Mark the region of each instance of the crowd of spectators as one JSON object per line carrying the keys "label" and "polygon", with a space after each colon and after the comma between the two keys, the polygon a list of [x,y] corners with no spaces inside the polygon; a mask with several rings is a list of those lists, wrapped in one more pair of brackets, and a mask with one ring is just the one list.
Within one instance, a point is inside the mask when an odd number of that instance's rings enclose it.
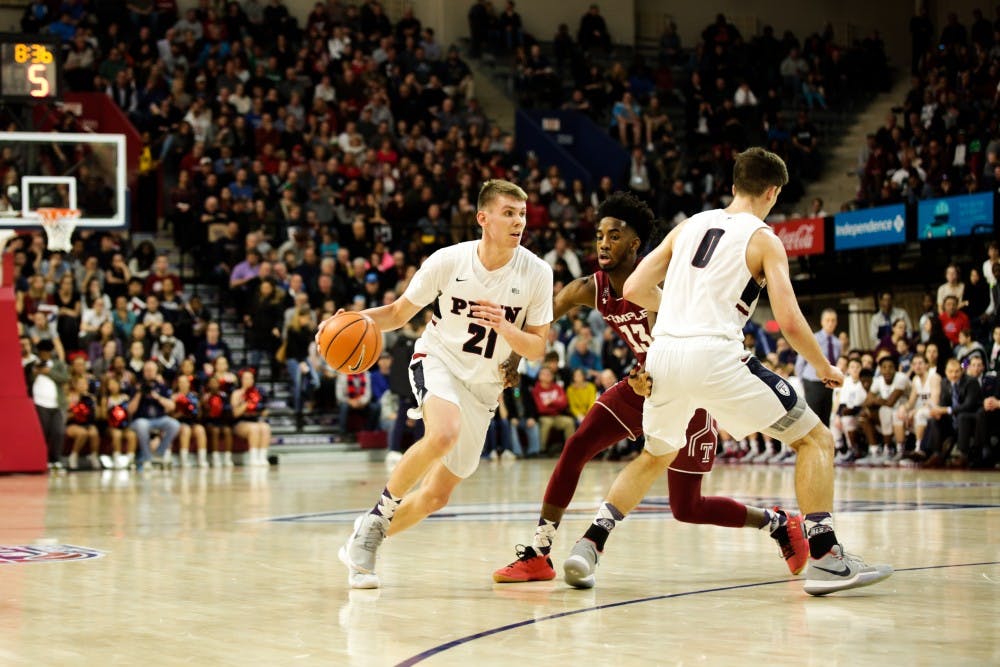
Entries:
{"label": "crowd of spectators", "polygon": [[[483,51],[512,60],[514,90],[520,105],[569,109],[587,114],[630,152],[632,159],[625,180],[631,189],[648,201],[659,217],[670,220],[716,206],[729,195],[732,156],[750,145],[764,145],[786,159],[792,180],[782,193],[782,205],[795,205],[807,183],[821,176],[823,138],[810,116],[814,109],[847,109],[861,94],[888,88],[889,70],[883,42],[877,30],[850,46],[836,43],[832,23],[802,40],[788,30],[778,37],[770,25],[748,41],[722,13],[702,31],[698,44],[683,46],[675,24],[666,25],[654,53],[647,57],[641,48],[615,50],[600,8],[594,4],[581,18],[575,41],[567,25],[560,25],[553,37],[526,34],[512,1],[498,14],[489,0],[479,0],[469,11],[474,56]],[[682,118],[676,128],[668,112],[673,107]]]}
{"label": "crowd of spectators", "polygon": [[992,22],[978,10],[973,11],[971,27],[967,29],[955,12],[949,13],[945,25],[937,32],[924,8],[911,21],[910,28],[913,38],[911,85],[901,105],[887,114],[883,125],[869,135],[858,156],[857,168],[859,183],[856,204],[863,207],[979,192],[996,192],[1000,186],[1000,111],[1000,9]]}
{"label": "crowd of spectators", "polygon": [[[96,18],[81,5],[55,19],[33,2],[24,17],[65,39],[71,88],[104,91],[129,114],[166,183],[165,218],[180,249],[194,258],[199,280],[211,282],[225,295],[223,312],[208,312],[149,241],[132,246],[126,235],[79,232],[70,253],[47,253],[40,235],[13,241],[23,356],[38,406],[63,410],[70,424],[70,468],[86,450],[95,468],[154,462],[169,466],[174,439],[181,464],[230,463],[233,434],[248,442],[250,463],[267,462],[269,401],[255,374],[265,367],[289,386],[289,405],[301,424],[306,415],[330,411],[343,432],[387,430],[393,452],[420,435],[420,422],[408,419],[407,358],[422,321],[388,337],[379,366],[356,376],[337,375],[319,358],[311,341],[316,322],[342,308],[357,309],[390,302],[404,290],[421,260],[439,247],[476,237],[475,202],[479,182],[496,177],[518,181],[529,192],[527,245],[553,265],[557,288],[594,267],[591,244],[596,206],[614,189],[606,177],[593,192],[516,151],[514,139],[492,124],[474,98],[474,81],[457,48],[441,45],[410,11],[392,24],[378,2],[318,4],[301,22],[276,0],[268,4],[203,2],[177,18],[166,3],[130,3],[127,15]],[[851,58],[882,52],[876,35],[845,53],[833,45],[830,30],[799,43],[791,34],[778,40],[768,31],[748,44],[723,17],[705,31],[703,45],[685,52],[670,27],[661,42],[660,67],[594,64],[614,51],[597,6],[585,15],[575,41],[566,28],[560,29],[557,67],[587,73],[570,97],[621,118],[613,133],[633,151],[631,186],[668,220],[718,205],[729,186],[732,153],[758,138],[785,155],[800,174],[813,168],[800,148],[816,142],[815,131],[781,130],[781,109],[804,107],[798,120],[808,125],[808,106],[837,105],[860,75]],[[632,363],[627,349],[593,313],[581,309],[554,327],[545,361],[522,366],[522,386],[507,390],[484,450],[487,456],[554,454],[599,393],[612,385]],[[472,48],[533,48],[510,2],[500,29],[488,21],[473,28]],[[792,376],[787,348],[762,329],[754,342],[763,357]],[[235,353],[221,336],[220,315],[237,318],[245,330],[245,350]],[[678,102],[689,112],[685,144],[678,144],[663,105]],[[962,320],[943,303],[944,314],[927,317],[947,331]],[[49,428],[51,464],[59,466],[62,434]],[[678,87],[660,79],[680,66],[689,82]],[[843,350],[873,350],[886,334],[877,341],[848,341]],[[640,444],[624,442],[611,455],[630,456]],[[984,347],[987,368],[996,366],[997,348]],[[749,55],[768,66],[741,70]],[[875,66],[862,81],[881,86]],[[911,340],[915,353],[927,340]],[[938,361],[946,357],[937,337]]]}

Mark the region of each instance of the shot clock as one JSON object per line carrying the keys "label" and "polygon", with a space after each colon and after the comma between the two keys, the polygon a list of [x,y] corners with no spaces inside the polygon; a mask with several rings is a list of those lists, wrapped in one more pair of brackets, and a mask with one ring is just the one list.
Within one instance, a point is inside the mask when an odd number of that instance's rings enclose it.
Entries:
{"label": "shot clock", "polygon": [[41,102],[59,99],[61,95],[61,75],[62,57],[58,40],[37,35],[0,33],[0,99],[4,102]]}

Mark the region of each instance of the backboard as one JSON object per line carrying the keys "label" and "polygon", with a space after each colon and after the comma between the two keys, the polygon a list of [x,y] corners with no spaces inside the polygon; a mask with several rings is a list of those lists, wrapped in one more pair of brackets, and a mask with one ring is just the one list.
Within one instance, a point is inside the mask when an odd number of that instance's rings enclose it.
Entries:
{"label": "backboard", "polygon": [[37,227],[41,224],[36,210],[40,208],[62,208],[79,209],[82,213],[76,226],[95,228],[122,228],[128,224],[128,203],[126,173],[125,136],[117,134],[33,132],[0,132],[0,228]]}

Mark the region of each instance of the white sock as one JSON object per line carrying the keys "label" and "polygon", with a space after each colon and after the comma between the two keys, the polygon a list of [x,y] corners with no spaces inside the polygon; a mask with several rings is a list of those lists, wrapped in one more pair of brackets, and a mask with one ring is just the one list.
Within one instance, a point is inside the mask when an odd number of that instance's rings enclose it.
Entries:
{"label": "white sock", "polygon": [[535,533],[533,538],[532,547],[537,554],[549,554],[559,523],[547,520],[543,518],[539,518]]}

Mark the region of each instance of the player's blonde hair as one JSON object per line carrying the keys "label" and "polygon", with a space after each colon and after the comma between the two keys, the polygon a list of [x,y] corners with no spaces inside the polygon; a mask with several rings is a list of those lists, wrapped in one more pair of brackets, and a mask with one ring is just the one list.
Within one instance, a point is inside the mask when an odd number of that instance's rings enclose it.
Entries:
{"label": "player's blonde hair", "polygon": [[514,183],[500,179],[491,179],[484,183],[478,195],[477,206],[477,210],[483,210],[493,202],[497,198],[501,196],[507,196],[522,201],[526,201],[528,197],[525,191],[520,187]]}

